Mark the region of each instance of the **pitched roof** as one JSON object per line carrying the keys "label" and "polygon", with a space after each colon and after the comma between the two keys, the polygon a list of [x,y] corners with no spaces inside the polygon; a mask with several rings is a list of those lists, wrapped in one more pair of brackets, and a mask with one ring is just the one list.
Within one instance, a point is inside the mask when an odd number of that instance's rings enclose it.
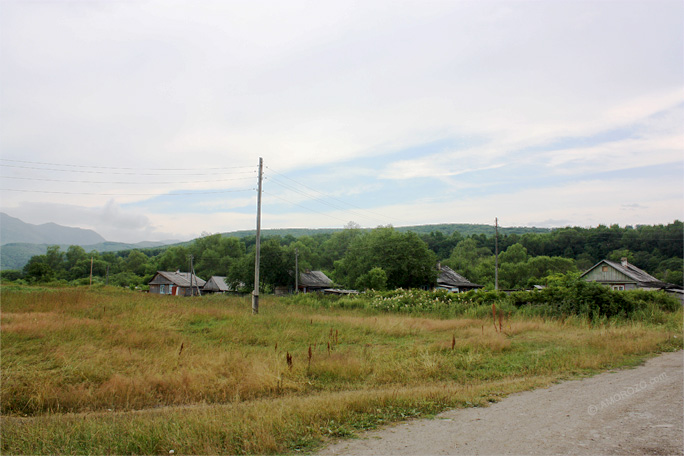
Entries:
{"label": "pitched roof", "polygon": [[218,291],[223,292],[230,291],[230,288],[225,282],[226,277],[222,276],[212,276],[206,283],[203,287],[203,290],[210,291]]}
{"label": "pitched roof", "polygon": [[466,287],[481,288],[482,286],[469,281],[464,277],[457,273],[447,266],[441,266],[439,270],[439,275],[437,281],[437,286],[452,287]]}
{"label": "pitched roof", "polygon": [[[171,282],[175,285],[181,287],[191,287],[191,273],[176,271],[177,272],[161,271],[157,271],[157,273],[150,282],[152,284],[157,276],[161,276]],[[203,287],[206,282],[202,279],[196,275],[192,279],[192,286]]]}
{"label": "pitched roof", "polygon": [[316,288],[328,288],[332,286],[332,281],[321,271],[308,271],[304,272],[300,272],[299,287]]}
{"label": "pitched roof", "polygon": [[626,261],[620,263],[608,260],[602,260],[591,268],[582,274],[580,277],[583,277],[602,264],[606,264],[635,281],[641,287],[663,287],[667,284],[652,276],[646,272],[631,264]]}

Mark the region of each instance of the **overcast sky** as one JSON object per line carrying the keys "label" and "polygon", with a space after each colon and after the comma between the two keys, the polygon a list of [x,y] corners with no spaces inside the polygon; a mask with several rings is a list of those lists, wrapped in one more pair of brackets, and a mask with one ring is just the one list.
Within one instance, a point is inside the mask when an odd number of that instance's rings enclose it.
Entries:
{"label": "overcast sky", "polygon": [[49,222],[94,229],[111,241],[188,239],[202,234],[255,228],[257,161],[264,158],[263,227],[341,227],[351,220],[365,227],[444,223],[493,223],[496,216],[503,226],[583,226],[669,223],[684,217],[684,1],[671,1],[337,1],[57,1],[0,1],[0,163],[2,211],[32,224]]}

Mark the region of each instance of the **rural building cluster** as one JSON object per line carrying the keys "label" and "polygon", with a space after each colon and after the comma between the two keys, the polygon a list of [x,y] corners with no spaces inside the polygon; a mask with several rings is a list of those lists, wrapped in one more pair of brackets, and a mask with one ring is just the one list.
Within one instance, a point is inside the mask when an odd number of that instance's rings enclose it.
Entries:
{"label": "rural building cluster", "polygon": [[[624,257],[620,263],[604,259],[579,276],[586,281],[601,283],[617,291],[641,289],[651,291],[661,290],[676,296],[684,303],[684,287],[663,282],[628,262]],[[214,293],[238,293],[241,284],[228,284],[225,276],[212,276],[206,281],[194,274],[187,272],[179,272],[158,271],[149,283],[149,293],[178,296],[193,296]],[[348,294],[357,293],[357,290],[345,290],[335,286],[332,280],[322,271],[307,271],[300,272],[295,290],[302,293],[318,292],[326,294]],[[483,286],[473,283],[447,266],[437,264],[439,274],[434,289],[455,292],[464,292],[483,288]],[[295,291],[283,286],[275,289],[275,295],[284,295]]]}

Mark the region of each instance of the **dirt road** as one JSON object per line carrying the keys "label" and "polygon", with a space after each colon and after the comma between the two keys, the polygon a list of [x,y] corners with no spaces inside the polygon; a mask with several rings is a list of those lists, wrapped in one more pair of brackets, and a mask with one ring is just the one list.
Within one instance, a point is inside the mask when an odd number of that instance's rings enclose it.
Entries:
{"label": "dirt road", "polygon": [[547,388],[513,395],[489,407],[452,410],[439,415],[434,419],[422,419],[363,434],[360,439],[341,441],[326,448],[318,455],[454,455],[467,454],[490,455],[509,454],[532,455],[570,454],[575,455],[617,454],[632,455],[640,454],[655,455],[684,454],[684,354],[680,352],[664,354],[648,361],[640,367],[601,374],[590,378],[560,383]]}

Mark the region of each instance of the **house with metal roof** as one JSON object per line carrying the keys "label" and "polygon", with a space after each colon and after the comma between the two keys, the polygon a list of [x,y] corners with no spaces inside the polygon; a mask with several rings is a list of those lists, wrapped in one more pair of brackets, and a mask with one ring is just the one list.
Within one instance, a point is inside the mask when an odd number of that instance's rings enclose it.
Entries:
{"label": "house with metal roof", "polygon": [[207,282],[192,273],[182,272],[158,271],[148,284],[150,288],[148,292],[156,294],[179,296],[188,296],[201,295],[200,291]]}
{"label": "house with metal roof", "polygon": [[304,272],[300,272],[298,285],[299,291],[303,292],[322,291],[331,288],[333,284],[332,280],[325,275],[322,271],[306,271]]}
{"label": "house with metal roof", "polygon": [[637,267],[629,263],[625,257],[619,263],[607,260],[602,260],[584,273],[580,277],[587,281],[593,281],[604,284],[615,290],[630,290],[635,289],[662,290],[677,286],[663,282]]}
{"label": "house with metal roof", "polygon": [[221,276],[213,276],[209,278],[202,288],[202,293],[223,293],[231,291],[231,289],[225,281],[227,277]]}
{"label": "house with metal roof", "polygon": [[483,286],[471,282],[461,275],[457,273],[447,266],[438,266],[439,276],[438,274],[436,289],[442,289],[454,292],[463,292],[475,289],[483,288]]}

